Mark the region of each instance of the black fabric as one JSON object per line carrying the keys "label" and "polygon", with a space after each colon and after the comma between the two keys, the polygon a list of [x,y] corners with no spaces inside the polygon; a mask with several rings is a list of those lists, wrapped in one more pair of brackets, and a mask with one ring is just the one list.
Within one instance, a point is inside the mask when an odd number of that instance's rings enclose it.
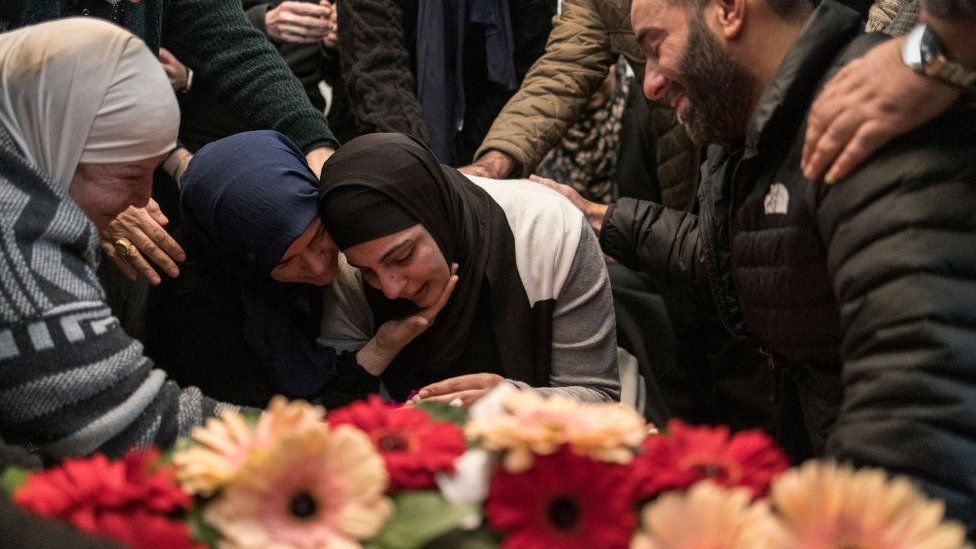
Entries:
{"label": "black fabric", "polygon": [[[459,264],[459,281],[448,303],[438,316],[434,325],[404,349],[383,375],[384,382],[394,396],[402,399],[412,390],[424,386],[419,380],[448,378],[463,370],[504,372],[504,376],[529,383],[538,382],[538,369],[548,370],[549,364],[537,365],[533,359],[534,342],[529,303],[515,264],[515,243],[504,212],[487,194],[455,170],[438,164],[434,154],[416,139],[398,134],[372,134],[352,140],[329,159],[323,167],[320,209],[323,220],[330,231],[338,218],[356,222],[341,212],[350,206],[343,200],[337,200],[335,190],[347,187],[365,187],[384,194],[422,224],[432,235],[447,262]],[[469,356],[464,354],[480,318],[490,319],[496,341],[497,359],[487,356]],[[387,301],[380,292],[367,290],[378,323],[414,312],[413,304],[403,301]]]}
{"label": "black fabric", "polygon": [[344,250],[356,245],[401,231],[416,225],[418,221],[384,194],[367,187],[342,187],[332,191],[332,200],[344,206],[335,210],[336,217],[330,224],[330,234],[339,248]]}

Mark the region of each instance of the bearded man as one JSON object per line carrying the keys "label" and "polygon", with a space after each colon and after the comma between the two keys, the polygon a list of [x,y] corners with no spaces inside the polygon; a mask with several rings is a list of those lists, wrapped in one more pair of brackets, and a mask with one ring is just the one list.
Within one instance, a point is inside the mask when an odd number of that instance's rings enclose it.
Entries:
{"label": "bearded man", "polygon": [[870,465],[913,476],[926,491],[946,501],[949,515],[966,523],[971,538],[976,532],[976,245],[976,194],[976,110],[961,103],[944,116],[882,148],[841,186],[806,181],[799,167],[807,112],[822,83],[844,63],[863,54],[882,39],[860,35],[861,21],[855,12],[831,0],[824,0],[815,11],[803,0],[633,0],[632,22],[647,60],[643,91],[651,99],[666,98],[697,143],[711,144],[699,194],[701,210],[698,216],[627,198],[608,208],[584,201],[565,187],[547,182],[571,198],[588,215],[606,253],[629,267],[645,270],[663,286],[713,299],[728,329],[754,340],[768,353],[775,387],[776,435],[796,460],[824,455],[861,466]]}

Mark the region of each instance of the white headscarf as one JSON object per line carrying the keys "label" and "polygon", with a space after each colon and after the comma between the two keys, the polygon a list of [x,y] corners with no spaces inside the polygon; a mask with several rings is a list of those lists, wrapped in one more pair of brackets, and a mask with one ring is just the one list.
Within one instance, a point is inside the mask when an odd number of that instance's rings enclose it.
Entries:
{"label": "white headscarf", "polygon": [[141,40],[120,27],[93,18],[66,18],[0,34],[0,121],[25,155],[39,170],[54,178],[67,189],[80,162],[105,163],[138,161],[165,153],[175,146],[180,114],[171,86],[158,61]]}

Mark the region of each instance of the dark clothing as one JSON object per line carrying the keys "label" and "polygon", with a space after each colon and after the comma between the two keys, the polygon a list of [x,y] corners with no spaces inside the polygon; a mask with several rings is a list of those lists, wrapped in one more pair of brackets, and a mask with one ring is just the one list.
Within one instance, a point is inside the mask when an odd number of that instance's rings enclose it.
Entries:
{"label": "dark clothing", "polygon": [[[343,84],[360,133],[391,131],[406,133],[430,142],[431,136],[421,103],[417,100],[419,0],[347,0],[337,3],[342,29],[339,35]],[[464,31],[464,43],[460,45],[463,71],[463,127],[454,138],[452,166],[468,164],[495,117],[514,92],[505,85],[494,82],[487,71],[489,59],[484,45],[490,25],[469,24]],[[543,52],[555,10],[555,2],[551,0],[509,1],[508,6],[513,34],[514,56],[512,61],[519,83],[531,65]]]}
{"label": "dark clothing", "polygon": [[[156,363],[181,385],[193,385],[218,399],[236,404],[264,408],[272,396],[284,392],[275,383],[271,370],[253,349],[251,341],[245,337],[244,312],[240,285],[232,282],[233,277],[191,246],[186,244],[187,259],[181,266],[181,276],[174,279],[165,279],[151,295],[148,306],[153,328],[149,333],[146,342],[147,353],[154,357]],[[355,362],[355,353],[339,353],[334,362],[335,373],[328,384],[318,390],[305,392],[302,397],[333,408],[378,391],[378,379],[370,376]],[[292,311],[290,325],[298,328],[313,343],[319,332],[319,319],[310,314],[310,301],[316,294],[310,293],[303,299],[299,296],[284,304]],[[186,245],[185,237],[178,233],[176,238]]]}
{"label": "dark clothing", "polygon": [[[251,129],[260,128],[274,129],[288,136],[305,152],[319,145],[338,145],[322,115],[309,104],[299,84],[290,74],[287,67],[265,38],[249,24],[240,7],[240,0],[145,0],[139,3],[130,3],[125,7],[124,26],[145,41],[154,53],[162,44],[182,62],[193,69],[195,84],[208,89]],[[62,3],[55,0],[21,0],[20,9],[10,21],[0,21],[0,31],[61,17],[75,12],[63,9]]]}
{"label": "dark clothing", "polygon": [[934,496],[945,499],[949,515],[966,523],[971,536],[976,530],[976,392],[972,372],[976,357],[976,249],[972,245],[976,221],[976,199],[971,191],[976,180],[976,111],[962,105],[925,127],[888,145],[840,185],[806,182],[799,168],[807,111],[822,82],[844,63],[872,47],[880,38],[860,35],[861,17],[849,9],[828,0],[819,7],[758,102],[743,150],[712,149],[704,171],[699,216],[625,199],[609,210],[600,239],[606,251],[625,264],[646,268],[658,284],[714,301],[724,322],[732,331],[753,337],[770,353],[776,385],[777,435],[796,459],[821,454],[912,476]]}
{"label": "dark clothing", "polygon": [[952,19],[961,19],[972,20],[976,19],[976,3],[972,0],[922,0],[921,3],[923,8],[933,15],[941,18]]}
{"label": "dark clothing", "polygon": [[[337,52],[326,49],[321,43],[305,44],[272,44],[291,72],[300,82],[308,99],[318,113],[324,112],[326,104],[318,86],[323,79],[333,88],[333,98],[327,118],[330,127],[341,142],[355,136],[351,120],[344,106],[345,100],[339,77],[339,64]],[[207,143],[231,135],[253,129],[244,119],[221,100],[219,91],[207,82],[195,79],[194,88],[188,93],[178,94],[182,115],[180,131],[181,143],[194,152]],[[244,0],[242,4],[247,20],[266,37],[265,14],[283,1]]]}

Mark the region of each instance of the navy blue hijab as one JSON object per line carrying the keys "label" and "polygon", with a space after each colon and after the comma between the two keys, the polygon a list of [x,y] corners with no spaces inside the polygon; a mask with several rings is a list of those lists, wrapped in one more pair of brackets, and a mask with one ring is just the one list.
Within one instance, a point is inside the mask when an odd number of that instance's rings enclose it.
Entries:
{"label": "navy blue hijab", "polygon": [[297,318],[296,299],[311,288],[302,285],[278,283],[269,276],[292,242],[302,234],[317,214],[318,181],[308,167],[303,154],[288,138],[274,131],[252,131],[231,136],[206,145],[195,154],[181,181],[181,205],[184,231],[195,247],[241,285],[245,337],[262,365],[268,369],[278,391],[291,398],[308,398],[318,393],[335,374],[336,351],[319,346]]}

